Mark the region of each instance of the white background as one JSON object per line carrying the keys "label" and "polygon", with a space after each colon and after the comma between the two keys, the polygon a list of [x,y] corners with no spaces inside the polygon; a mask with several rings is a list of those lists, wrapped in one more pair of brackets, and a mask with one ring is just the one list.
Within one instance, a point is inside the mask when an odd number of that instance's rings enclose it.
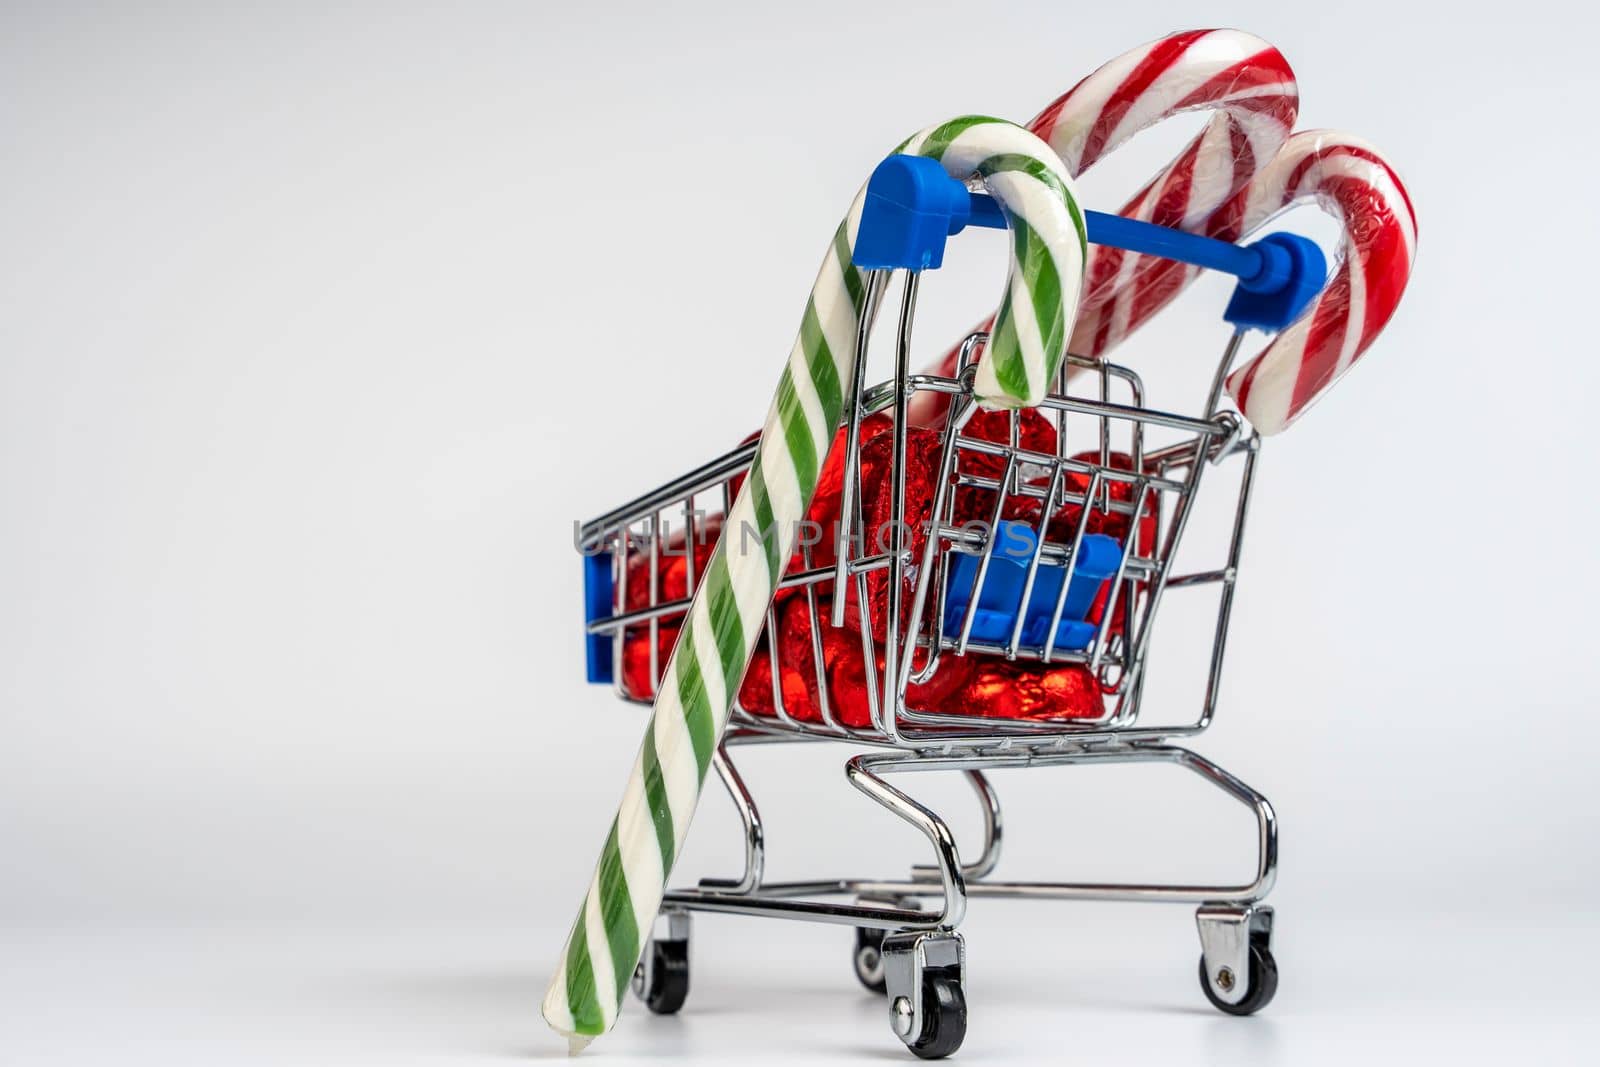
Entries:
{"label": "white background", "polygon": [[[871,165],[910,131],[963,112],[1027,118],[1107,57],[1175,28],[1234,24],[1277,43],[1300,75],[1303,125],[1349,128],[1388,150],[1419,206],[1420,258],[1406,301],[1376,349],[1324,404],[1264,452],[1219,722],[1199,747],[1272,796],[1283,824],[1278,1002],[1252,1021],[1218,1017],[1195,988],[1193,923],[1184,908],[974,904],[968,1062],[1578,1061],[1594,1037],[1597,836],[1594,506],[1583,445],[1595,390],[1592,15],[1574,5],[1458,6],[1425,16],[1399,4],[923,4],[655,5],[4,5],[0,30],[0,1063],[402,1062],[562,1055],[536,1007],[630,766],[644,716],[582,683],[579,570],[570,525],[719,452],[759,423],[829,234]],[[682,1018],[658,1021],[635,1006],[588,1055],[750,1062],[768,1055],[903,1057],[876,1004],[853,985],[844,930],[700,917],[694,991]],[[1168,769],[1040,772],[1004,780],[1012,876],[1233,877],[1251,862],[1248,817]],[[778,751],[749,758],[779,876],[895,873],[921,857],[914,837],[844,786],[840,751]],[[1195,405],[1221,341],[1225,283],[1207,279],[1121,350],[1165,406]],[[998,289],[1003,248],[992,235],[963,238],[924,295],[920,348],[934,353],[987,310]],[[1083,180],[1089,206],[1112,209],[1196,128],[1194,119],[1151,132]],[[727,872],[738,860],[732,815],[716,796],[705,804],[678,878]],[[975,824],[960,783],[928,783],[964,831]]]}

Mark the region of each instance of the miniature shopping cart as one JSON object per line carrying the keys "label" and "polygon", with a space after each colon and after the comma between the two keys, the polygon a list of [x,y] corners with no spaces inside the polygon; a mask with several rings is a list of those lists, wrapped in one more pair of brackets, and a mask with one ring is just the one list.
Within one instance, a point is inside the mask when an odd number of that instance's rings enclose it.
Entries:
{"label": "miniature shopping cart", "polygon": [[[1069,356],[1039,414],[1053,429],[1054,450],[1031,448],[1022,413],[1010,412],[1008,433],[972,435],[974,372],[985,334],[967,337],[951,374],[913,373],[908,355],[920,273],[912,263],[867,264],[867,305],[875,309],[903,273],[892,380],[867,386],[865,325],[842,429],[844,466],[840,530],[849,533],[867,505],[862,462],[864,426],[892,414],[888,537],[840,537],[828,554],[808,545],[779,584],[786,611],[803,611],[813,653],[793,663],[772,610],[756,657],[771,685],[757,708],[739,699],[712,763],[743,821],[743,875],[670,891],[633,985],[656,1013],[676,1012],[688,993],[689,912],[705,911],[817,921],[855,927],[854,968],[863,985],[887,995],[893,1032],[921,1057],[947,1056],[965,1033],[964,942],[957,930],[970,898],[1167,901],[1195,905],[1201,948],[1199,984],[1217,1009],[1242,1016],[1266,1006],[1277,988],[1272,909],[1259,904],[1274,882],[1278,840],[1273,810],[1263,795],[1178,742],[1208,728],[1215,710],[1259,437],[1222,399],[1224,379],[1247,327],[1278,326],[1293,319],[1326,277],[1321,253],[1309,242],[1286,234],[1241,247],[1089,212],[1090,240],[1260,278],[1266,261],[1291,268],[1273,284],[1237,295],[1227,316],[1239,329],[1228,343],[1198,416],[1148,407],[1141,377],[1123,366]],[[1257,864],[1243,882],[1217,885],[1096,884],[996,878],[1001,846],[1001,805],[986,772],[998,769],[1156,762],[1188,769],[1247,807],[1256,818]],[[700,564],[689,545],[731,506],[735,481],[750,467],[757,445],[752,441],[584,525],[590,681],[612,681],[623,700],[649,702],[618,670],[630,639],[641,643],[652,685],[659,684],[671,648],[660,643],[689,606]],[[740,745],[777,741],[833,741],[856,749],[844,766],[851,785],[926,835],[935,860],[900,877],[777,882],[764,879],[765,837],[758,809],[732,758]],[[944,665],[961,658],[1080,667],[1104,696],[1100,714],[1068,720],[979,717],[917,699]],[[1211,644],[1197,715],[1168,723],[1143,706],[1154,624],[1167,598],[1206,595],[1216,600],[1200,636]],[[946,819],[889,782],[888,775],[916,771],[960,771],[977,793],[984,837],[975,854],[959,851]],[[856,606],[867,715],[848,723],[825,665],[822,637],[843,624],[850,589]],[[1174,568],[1204,481],[1231,502],[1218,557],[1199,567]],[[939,441],[930,500],[908,499],[907,481],[918,413]],[[786,705],[793,691],[779,682],[803,671],[815,704],[802,716]],[[1125,536],[1107,553],[1095,517],[1117,516]],[[1003,226],[995,207],[973,193],[972,222]],[[668,565],[689,571],[680,596],[661,595]],[[1098,616],[1084,608],[1084,583],[1100,597]],[[987,521],[968,521],[979,501]]]}

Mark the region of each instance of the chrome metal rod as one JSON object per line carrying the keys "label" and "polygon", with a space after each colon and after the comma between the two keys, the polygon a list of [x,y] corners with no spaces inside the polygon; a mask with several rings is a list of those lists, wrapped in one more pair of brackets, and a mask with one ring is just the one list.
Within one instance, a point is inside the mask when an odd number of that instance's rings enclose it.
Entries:
{"label": "chrome metal rod", "polygon": [[[836,547],[835,590],[843,590],[846,566],[849,558],[859,501],[860,428],[867,405],[864,386],[871,330],[890,272],[876,269],[867,273],[862,313],[858,321],[852,381],[845,398],[846,430],[846,447]],[[830,615],[831,625],[837,628],[844,624],[845,597],[835,596]]]}
{"label": "chrome metal rod", "polygon": [[[663,907],[681,907],[689,910],[758,916],[771,916],[807,921],[890,930],[935,930],[949,928],[943,914],[918,910],[841,904],[810,900],[794,900],[772,895],[734,896],[706,890],[686,889],[666,892]],[[855,890],[847,883],[837,892],[854,894]],[[927,885],[912,886],[911,891],[926,891]]]}
{"label": "chrome metal rod", "polygon": [[1247,519],[1256,465],[1259,455],[1259,437],[1253,436],[1248,444],[1226,567],[1223,572],[1222,585],[1213,637],[1213,646],[1203,706],[1197,725],[1203,730],[1212,721],[1219,698],[1223,665],[1238,570],[1241,558],[1245,523]]}
{"label": "chrome metal rod", "polygon": [[744,871],[739,880],[701,879],[701,887],[746,894],[756,891],[760,887],[764,866],[764,832],[760,816],[751,794],[727,752],[725,744],[721,744],[713,751],[712,762],[740,816],[744,831],[745,857]]}
{"label": "chrome metal rod", "polygon": [[1216,414],[1226,382],[1228,371],[1234,360],[1245,336],[1245,331],[1241,329],[1233,333],[1225,347],[1223,355],[1214,374],[1209,390],[1205,410],[1208,416]]}
{"label": "chrome metal rod", "polygon": [[931,810],[883,780],[877,771],[898,765],[902,757],[886,753],[854,756],[846,765],[846,775],[851,784],[891,812],[920,829],[934,847],[940,883],[943,889],[943,905],[936,925],[941,928],[955,928],[964,917],[966,905],[965,881],[956,844],[947,823]]}
{"label": "chrome metal rod", "polygon": [[582,524],[579,529],[581,539],[586,543],[677,502],[685,497],[716,486],[749,467],[760,442],[751,442],[740,446],[672,481],[617,508]]}
{"label": "chrome metal rod", "polygon": [[[902,649],[900,625],[904,587],[902,576],[909,565],[906,523],[906,456],[909,415],[910,342],[919,286],[920,272],[906,272],[896,336],[894,418],[891,466],[890,550],[893,560],[888,576],[888,597],[884,631],[883,707],[893,709],[898,703],[898,685],[906,672],[900,670],[900,656],[904,650],[908,667],[911,659],[910,648]],[[882,727],[891,739],[898,739],[898,727],[893,714],[883,716]]]}
{"label": "chrome metal rod", "polygon": [[[977,860],[963,866],[963,874],[968,880],[969,888],[974,880],[981,879],[992,873],[999,861],[1002,841],[1002,819],[998,795],[982,771],[970,770],[963,772],[979,798],[984,824],[984,843],[982,851]],[[912,869],[912,880],[924,882],[937,878],[939,872],[937,866],[915,865]]]}

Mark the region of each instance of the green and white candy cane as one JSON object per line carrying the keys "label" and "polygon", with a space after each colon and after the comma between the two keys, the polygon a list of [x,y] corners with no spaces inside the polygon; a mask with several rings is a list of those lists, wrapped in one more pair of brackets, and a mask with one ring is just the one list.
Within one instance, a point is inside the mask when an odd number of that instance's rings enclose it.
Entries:
{"label": "green and white candy cane", "polygon": [[[764,426],[748,478],[730,511],[663,677],[646,735],[588,891],[542,1006],[548,1025],[570,1038],[573,1052],[612,1026],[663,898],[665,882],[682,847],[705,777],[768,609],[842,415],[857,356],[856,337],[865,302],[865,275],[851,259],[866,192],[863,187],[829,247]],[[1055,153],[1034,134],[1003,120],[972,115],[924,130],[896,150],[934,159],[957,179],[979,178],[1004,211],[1010,230],[1009,275],[974,392],[985,406],[1011,408],[1041,401],[1065,351],[1077,308],[1086,254],[1085,228],[1069,175]]]}

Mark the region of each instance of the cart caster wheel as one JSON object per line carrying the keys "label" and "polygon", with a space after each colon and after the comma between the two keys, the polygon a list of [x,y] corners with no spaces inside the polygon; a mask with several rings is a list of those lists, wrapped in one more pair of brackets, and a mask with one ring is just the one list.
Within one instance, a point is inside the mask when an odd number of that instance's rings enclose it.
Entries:
{"label": "cart caster wheel", "polygon": [[877,994],[885,994],[887,990],[886,971],[882,952],[885,933],[882,929],[855,928],[855,943],[852,961],[855,975],[866,989]]}
{"label": "cart caster wheel", "polygon": [[[1236,1003],[1228,1003],[1220,998],[1209,976],[1204,956],[1199,960],[1199,984],[1213,1006],[1226,1013],[1238,1016],[1250,1015],[1267,1006],[1274,997],[1278,986],[1278,974],[1276,962],[1269,948],[1253,937],[1248,950],[1249,961],[1248,990],[1243,998]],[[1231,983],[1233,979],[1230,972],[1224,969],[1218,981]]]}
{"label": "cart caster wheel", "polygon": [[960,1048],[966,1034],[967,1012],[963,991],[957,976],[950,974],[929,974],[924,977],[923,996],[924,1022],[919,1035],[909,1035],[913,1010],[908,998],[898,998],[892,1008],[891,1015],[896,1032],[916,1056],[923,1059],[940,1059],[951,1055]]}
{"label": "cart caster wheel", "polygon": [[632,989],[652,1013],[666,1015],[678,1012],[685,1003],[689,989],[688,939],[661,940],[651,939],[644,958],[636,969],[632,982]]}

